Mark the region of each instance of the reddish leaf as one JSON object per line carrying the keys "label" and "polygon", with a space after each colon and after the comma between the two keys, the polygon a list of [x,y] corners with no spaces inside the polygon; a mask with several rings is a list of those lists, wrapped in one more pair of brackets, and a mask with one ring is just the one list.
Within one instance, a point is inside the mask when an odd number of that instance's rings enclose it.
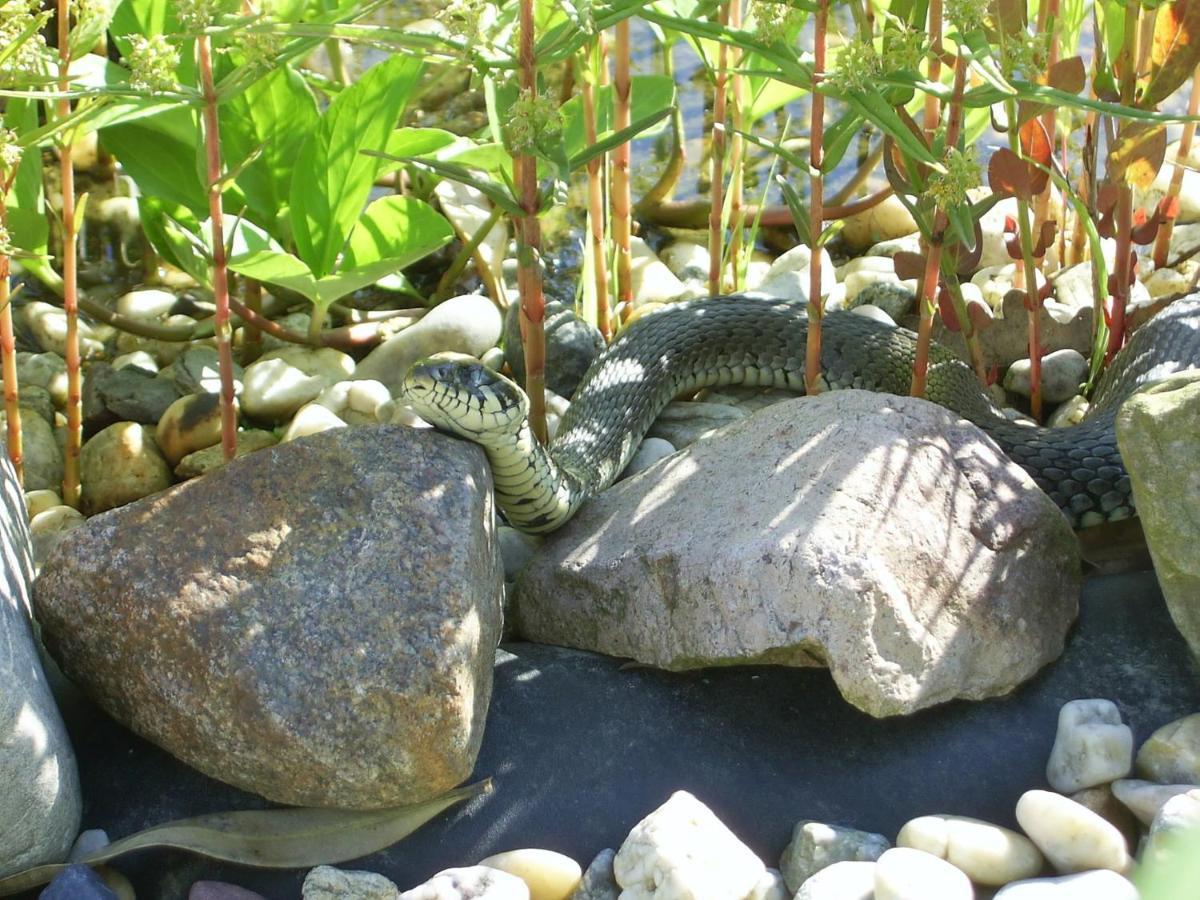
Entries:
{"label": "reddish leaf", "polygon": [[1149,81],[1140,99],[1140,106],[1153,109],[1159,102],[1173,94],[1193,73],[1200,61],[1200,0],[1177,0],[1172,3],[1164,3],[1158,9],[1155,24],[1151,58],[1152,67]]}
{"label": "reddish leaf", "polygon": [[1109,179],[1115,181],[1122,178],[1128,185],[1144,189],[1153,183],[1164,160],[1167,146],[1167,134],[1164,126],[1156,123],[1123,122],[1118,132],[1117,138],[1108,155],[1107,174]]}
{"label": "reddish leaf", "polygon": [[990,386],[997,383],[999,379],[999,367],[998,363],[993,363],[987,374],[987,385]]}
{"label": "reddish leaf", "polygon": [[1002,34],[1009,37],[1022,37],[1028,40],[1028,36],[1020,33],[1025,30],[1027,17],[1025,0],[994,0],[991,4],[993,19]]}
{"label": "reddish leaf", "polygon": [[988,181],[993,192],[1005,196],[1015,196],[1028,201],[1032,200],[1033,193],[1028,165],[1008,148],[1000,148],[991,157],[988,168]]}
{"label": "reddish leaf", "polygon": [[919,254],[906,251],[898,251],[893,257],[893,264],[896,275],[902,280],[919,280],[924,276],[925,258]]}
{"label": "reddish leaf", "polygon": [[1053,162],[1053,145],[1044,123],[1039,119],[1032,119],[1020,127],[1020,141],[1023,155],[1037,165],[1027,165],[1029,172],[1031,192],[1036,196],[1044,191],[1049,180],[1049,174],[1046,170]]}
{"label": "reddish leaf", "polygon": [[944,286],[938,293],[938,303],[940,314],[945,325],[948,330],[956,333],[960,331],[960,326],[951,296]]}
{"label": "reddish leaf", "polygon": [[977,300],[972,299],[967,302],[967,307],[968,317],[976,331],[981,331],[991,326],[994,320],[993,314],[991,309],[987,304]]}
{"label": "reddish leaf", "polygon": [[[1038,78],[1038,83],[1072,94],[1080,94],[1086,83],[1086,69],[1080,56],[1075,56],[1055,62],[1046,73]],[[1022,101],[1018,109],[1018,123],[1023,123],[1054,108],[1051,104]]]}
{"label": "reddish leaf", "polygon": [[1033,255],[1038,258],[1042,258],[1046,252],[1053,244],[1057,229],[1057,224],[1054,220],[1043,221],[1039,234],[1038,239],[1033,250]]}
{"label": "reddish leaf", "polygon": [[1172,196],[1165,197],[1159,202],[1158,211],[1162,219],[1171,220],[1178,218],[1181,208],[1181,201],[1177,194]]}

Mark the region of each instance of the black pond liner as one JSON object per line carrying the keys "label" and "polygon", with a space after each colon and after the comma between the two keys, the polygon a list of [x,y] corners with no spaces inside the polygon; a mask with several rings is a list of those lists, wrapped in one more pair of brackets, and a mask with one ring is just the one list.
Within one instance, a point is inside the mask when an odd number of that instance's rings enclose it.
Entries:
{"label": "black pond liner", "polygon": [[[527,846],[558,850],[586,865],[601,848],[618,846],[633,825],[680,788],[693,792],[770,866],[775,866],[796,821],[811,818],[880,832],[892,839],[907,819],[927,812],[969,815],[1015,828],[1014,802],[1026,789],[1046,787],[1044,771],[1062,703],[1095,696],[1115,700],[1139,743],[1161,724],[1200,710],[1200,674],[1171,622],[1152,573],[1096,577],[1085,584],[1080,618],[1064,656],[1007,698],[977,703],[955,702],[908,717],[878,721],[856,711],[840,698],[827,670],[753,667],[673,674],[622,665],[621,660],[524,642],[506,645],[498,656],[495,690],[476,776],[495,779],[491,796],[444,814],[403,842],[372,856],[340,866],[383,873],[406,891],[443,868],[472,864],[495,852]],[[114,839],[169,820],[230,809],[264,807],[262,799],[209,779],[135,736],[83,701],[63,709],[79,760],[84,801],[83,828],[103,828]],[[296,900],[305,871],[270,871],[229,865],[174,851],[144,851],[116,861],[143,900],[182,900],[194,880],[218,879],[256,890],[271,900]]]}

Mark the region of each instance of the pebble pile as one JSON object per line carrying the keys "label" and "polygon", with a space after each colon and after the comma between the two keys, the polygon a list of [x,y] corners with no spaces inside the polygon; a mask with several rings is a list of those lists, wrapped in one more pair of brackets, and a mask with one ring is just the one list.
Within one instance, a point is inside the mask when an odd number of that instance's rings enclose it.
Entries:
{"label": "pebble pile", "polygon": [[[302,900],[689,900],[974,900],[1137,900],[1139,893],[1131,878],[1138,866],[1156,857],[1166,836],[1200,826],[1200,712],[1161,727],[1134,753],[1131,730],[1110,700],[1080,699],[1063,705],[1046,776],[1054,790],[1030,789],[1018,799],[1015,815],[1024,833],[968,817],[932,814],[915,817],[901,828],[893,844],[884,835],[808,820],[798,822],[776,868],[770,868],[694,795],[681,790],[635,825],[620,848],[602,850],[586,869],[563,854],[544,849],[521,849],[490,856],[474,864],[441,872],[405,891],[380,874],[321,866],[311,870],[304,881]],[[119,896],[84,867],[72,867],[41,895],[88,900]],[[258,894],[230,884],[202,880],[192,886],[188,900],[262,900]],[[80,837],[95,843],[94,832]]]}

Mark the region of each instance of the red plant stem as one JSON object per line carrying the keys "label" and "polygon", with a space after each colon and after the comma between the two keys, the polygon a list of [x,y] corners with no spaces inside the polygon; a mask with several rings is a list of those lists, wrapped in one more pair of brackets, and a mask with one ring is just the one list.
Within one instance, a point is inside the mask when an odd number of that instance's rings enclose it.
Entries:
{"label": "red plant stem", "polygon": [[822,293],[821,238],[823,220],[823,180],[821,172],[823,161],[823,134],[824,96],[818,89],[825,73],[826,57],[826,40],[829,0],[819,0],[815,21],[814,46],[813,88],[811,96],[810,157],[810,200],[809,235],[810,257],[809,270],[810,276],[807,307],[809,322],[806,339],[805,391],[809,395],[820,393],[821,365],[821,330],[824,308]]}
{"label": "red plant stem", "polygon": [[[612,324],[609,293],[609,280],[604,238],[605,230],[605,209],[601,157],[595,157],[587,163],[587,175],[590,230],[590,245],[596,300],[597,324],[606,342],[612,339]],[[588,64],[589,71],[583,79],[581,89],[584,117],[585,139],[589,145],[595,145],[597,138],[597,131],[595,96],[595,82],[599,76],[599,68],[604,65],[602,51],[598,44],[593,48],[589,48],[585,51],[594,57],[595,65]]]}
{"label": "red plant stem", "polygon": [[[1196,128],[1195,121],[1188,121],[1184,126],[1181,134],[1172,177],[1166,197],[1170,210],[1170,201],[1179,196],[1185,171],[1183,165],[1189,157]],[[1153,261],[1156,269],[1166,266],[1176,215],[1169,215],[1159,228],[1157,233],[1153,251]],[[1200,66],[1198,66],[1193,76],[1188,108],[1188,115],[1193,117],[1200,113]]]}
{"label": "red plant stem", "polygon": [[[730,159],[729,214],[730,238],[728,258],[731,264],[731,288],[734,292],[740,289],[740,264],[745,216],[744,205],[744,151],[745,141],[741,133],[744,129],[745,105],[745,78],[738,70],[741,59],[741,53],[735,48],[730,51],[732,107],[731,112]],[[730,27],[736,31],[742,28],[742,0],[728,0]]]}
{"label": "red plant stem", "polygon": [[[66,320],[65,355],[67,378],[67,429],[65,446],[62,497],[65,504],[77,508],[80,500],[80,458],[82,443],[81,365],[78,332],[77,252],[75,224],[75,190],[70,134],[60,137],[59,153],[62,205],[62,232],[63,306]],[[57,32],[59,55],[58,89],[65,95],[69,90],[70,45],[68,0],[57,0]],[[70,100],[64,96],[56,101],[56,114],[61,121],[71,114]]]}
{"label": "red plant stem", "polygon": [[[727,94],[728,48],[722,41],[718,51],[718,62],[715,82],[711,147],[711,177],[709,223],[709,293],[716,296],[722,293],[722,264],[724,245],[724,231],[722,224],[724,201],[724,175],[727,133]],[[728,27],[730,20],[730,5],[735,0],[729,0],[720,8],[719,21],[722,26]]]}
{"label": "red plant stem", "polygon": [[221,192],[222,171],[217,99],[212,71],[210,38],[203,34],[196,38],[204,103],[203,113],[212,244],[212,277],[215,306],[214,327],[217,344],[219,369],[222,448],[224,460],[231,461],[236,455],[237,414],[235,404],[228,276],[223,224],[223,208]]}
{"label": "red plant stem", "polygon": [[[1126,308],[1132,279],[1132,229],[1133,205],[1132,188],[1123,177],[1118,180],[1115,214],[1116,238],[1114,284],[1109,338],[1105,362],[1110,362],[1124,342]],[[1126,7],[1125,33],[1130,39],[1126,40],[1121,49],[1118,71],[1120,82],[1121,103],[1133,105],[1137,79],[1133,42],[1133,36],[1138,34],[1140,4],[1132,3]]]}
{"label": "red plant stem", "polygon": [[[7,452],[16,472],[18,482],[23,485],[23,445],[21,431],[21,415],[19,405],[19,390],[16,363],[16,349],[10,295],[10,258],[5,254],[0,254],[0,370],[3,376]],[[7,210],[3,200],[11,185],[11,178],[8,184],[0,183],[0,229],[7,226]]]}
{"label": "red plant stem", "polygon": [[[1059,0],[1045,0],[1039,5],[1037,27],[1038,34],[1044,34],[1049,28],[1050,38],[1047,60],[1047,69],[1055,64],[1058,58],[1059,49],[1057,27]],[[1051,194],[1053,189],[1052,182],[1047,181],[1045,188],[1037,199],[1033,230],[1038,233],[1042,223],[1048,220],[1051,214],[1050,208]],[[1051,106],[1042,117],[1052,148],[1057,128],[1057,119],[1056,108]],[[1036,258],[1037,268],[1043,268],[1045,256]]]}
{"label": "red plant stem", "polygon": [[[530,401],[529,421],[536,438],[544,445],[548,440],[545,413],[545,345],[544,324],[545,304],[543,292],[540,254],[541,250],[537,172],[537,158],[529,153],[522,153],[514,158],[514,177],[523,213],[517,225],[519,249],[518,262],[520,293],[520,320],[525,359],[526,378],[525,389]],[[534,0],[520,0],[520,68],[521,90],[528,99],[534,99],[537,91],[534,45]],[[626,144],[626,175],[628,175],[628,148]],[[626,32],[626,51],[629,37]]]}
{"label": "red plant stem", "polygon": [[[939,82],[941,75],[943,45],[942,41],[943,21],[943,0],[930,0],[928,14],[929,33],[931,42],[928,60],[928,77],[930,82]],[[931,142],[940,120],[940,108],[938,98],[932,94],[926,94],[923,120],[923,124],[927,139]]]}
{"label": "red plant stem", "polygon": [[910,395],[914,397],[924,397],[926,388],[929,357],[932,339],[932,330],[941,259],[942,238],[947,222],[946,215],[937,209],[934,216],[934,227],[933,234],[927,244],[925,266],[920,284],[918,342],[914,358]]}
{"label": "red plant stem", "polygon": [[[631,165],[631,147],[628,141],[613,150],[612,193],[611,199],[613,218],[612,229],[616,250],[617,299],[624,307],[623,316],[628,316],[633,310],[631,241],[632,229]],[[631,62],[630,24],[627,17],[616,25],[616,53],[614,87],[614,130],[619,131],[631,126],[631,102],[632,86],[630,66]]]}

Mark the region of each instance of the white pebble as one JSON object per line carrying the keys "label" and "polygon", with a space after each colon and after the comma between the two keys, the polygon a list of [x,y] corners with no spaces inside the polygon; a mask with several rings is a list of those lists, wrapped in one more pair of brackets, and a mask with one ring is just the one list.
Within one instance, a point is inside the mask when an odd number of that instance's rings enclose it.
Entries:
{"label": "white pebble", "polygon": [[763,876],[766,866],[705,805],[689,793],[680,791],[635,826],[613,860],[616,879],[623,889],[621,900],[725,900],[744,897],[752,891]]}
{"label": "white pebble", "polygon": [[298,410],[280,438],[281,443],[291,441],[298,438],[334,429],[347,427],[347,423],[326,407],[314,401],[305,405]]}
{"label": "white pebble", "polygon": [[646,437],[642,442],[620,477],[627,478],[648,468],[659,460],[676,452],[676,448],[671,442],[661,438],[653,437]]}
{"label": "white pebble", "polygon": [[1133,736],[1128,726],[1122,723],[1119,711],[1114,703],[1104,698],[1068,701],[1060,710],[1057,733],[1047,766],[1047,779],[1056,792],[1069,793],[1122,778],[1130,772],[1133,760]]}
{"label": "white pebble", "polygon": [[942,858],[962,871],[975,883],[985,885],[1002,885],[1019,879],[1032,877],[1040,872],[1044,862],[1041,854],[1028,838],[1009,829],[967,817],[930,815],[915,818],[904,825],[897,838],[897,846],[913,848]]}
{"label": "white pebble", "polygon": [[503,871],[485,866],[473,866],[443,870],[422,884],[400,894],[400,900],[465,900],[470,897],[476,900],[530,900],[529,888],[522,879]]}
{"label": "white pebble", "polygon": [[504,852],[490,856],[480,861],[479,865],[497,869],[522,879],[528,887],[531,900],[566,900],[579,884],[582,876],[582,869],[578,863],[563,854],[543,849],[530,848]]}
{"label": "white pebble", "polygon": [[876,863],[865,861],[840,861],[820,870],[804,881],[793,900],[873,900],[875,889],[875,875]]}
{"label": "white pebble", "polygon": [[1137,772],[1145,778],[1162,783],[1190,783],[1200,785],[1200,712],[1172,722],[1156,730],[1139,749],[1136,760]]}
{"label": "white pebble", "polygon": [[787,888],[782,875],[778,870],[768,868],[750,893],[746,896],[745,900],[791,900],[792,894]]}
{"label": "white pebble", "polygon": [[944,860],[919,850],[898,847],[885,852],[875,864],[875,900],[972,900],[974,893],[970,880],[963,872]]}
{"label": "white pebble", "polygon": [[1138,891],[1131,882],[1117,873],[1107,870],[1096,870],[1063,877],[1024,880],[1010,884],[996,894],[995,900],[1072,900],[1138,900]]}
{"label": "white pebble", "polygon": [[1131,862],[1125,839],[1117,828],[1095,813],[1069,798],[1048,791],[1032,790],[1022,795],[1016,806],[1016,817],[1020,825],[1056,869],[1065,874],[1101,868],[1123,873],[1130,868]]}
{"label": "white pebble", "polygon": [[1111,783],[1112,791],[1116,798],[1136,816],[1139,821],[1146,825],[1150,825],[1159,811],[1171,798],[1194,789],[1195,785],[1162,785],[1139,779],[1121,779]]}

